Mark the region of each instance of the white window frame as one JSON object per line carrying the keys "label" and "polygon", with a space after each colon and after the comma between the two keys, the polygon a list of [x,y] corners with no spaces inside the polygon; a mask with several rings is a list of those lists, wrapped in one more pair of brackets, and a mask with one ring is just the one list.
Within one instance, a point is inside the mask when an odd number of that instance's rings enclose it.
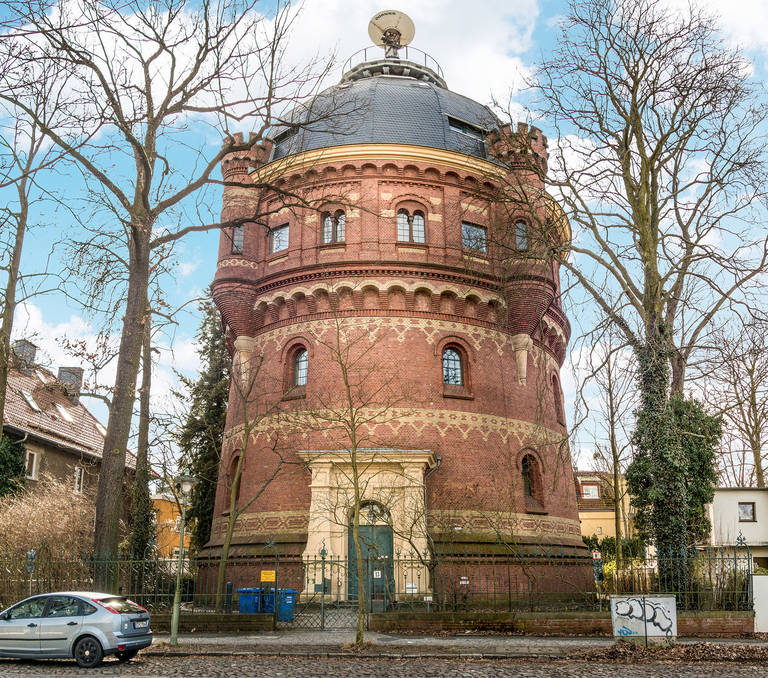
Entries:
{"label": "white window frame", "polygon": [[286,250],[289,248],[289,224],[284,224],[273,229],[270,234],[270,252],[272,254]]}
{"label": "white window frame", "polygon": [[[25,478],[29,480],[37,480],[39,471],[39,453],[34,451],[26,450],[25,457]],[[32,460],[31,473],[29,473],[30,465],[30,456]]]}
{"label": "white window frame", "polygon": [[84,486],[84,468],[80,466],[75,466],[73,471],[74,481],[74,494],[82,494]]}
{"label": "white window frame", "polygon": [[[582,494],[582,498],[587,499],[600,499],[600,489],[598,483],[583,483],[581,486]],[[594,490],[594,494],[592,494],[591,490]],[[591,491],[588,494],[587,490]]]}
{"label": "white window frame", "polygon": [[34,398],[30,392],[22,390],[21,392],[26,401],[31,409],[37,412],[42,412],[41,407],[35,402]]}
{"label": "white window frame", "polygon": [[483,226],[469,222],[462,222],[461,226],[462,248],[468,251],[483,254],[487,254],[488,250],[487,233],[487,228]]}
{"label": "white window frame", "polygon": [[55,407],[61,416],[67,421],[73,424],[74,418],[67,410],[64,406],[59,403],[54,403]]}

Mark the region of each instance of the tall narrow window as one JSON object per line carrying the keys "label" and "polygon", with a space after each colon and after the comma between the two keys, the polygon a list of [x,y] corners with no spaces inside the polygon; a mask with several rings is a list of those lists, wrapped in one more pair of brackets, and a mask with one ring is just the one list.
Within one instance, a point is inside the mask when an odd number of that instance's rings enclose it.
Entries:
{"label": "tall narrow window", "polygon": [[308,359],[307,350],[302,348],[295,353],[294,360],[293,380],[294,386],[306,386],[307,382],[308,366]]}
{"label": "tall narrow window", "polygon": [[565,424],[565,418],[562,400],[562,393],[557,376],[552,374],[552,387],[555,410],[557,421],[562,424]]}
{"label": "tall narrow window", "polygon": [[38,457],[37,453],[26,450],[25,469],[25,477],[30,480],[37,480],[38,474]]}
{"label": "tall narrow window", "polygon": [[412,241],[421,243],[425,242],[425,221],[423,213],[419,211],[413,213],[412,222]]}
{"label": "tall narrow window", "polygon": [[237,225],[233,228],[231,254],[243,254],[244,238],[244,225],[240,224],[241,225]]}
{"label": "tall narrow window", "polygon": [[397,237],[398,241],[406,242],[425,243],[425,219],[424,214],[420,211],[415,211],[412,215],[405,209],[398,210],[397,221]]}
{"label": "tall narrow window", "polygon": [[79,466],[75,466],[74,471],[74,494],[82,494],[83,490],[84,480],[84,469]]}
{"label": "tall narrow window", "polygon": [[271,233],[270,244],[270,252],[273,253],[287,249],[289,245],[289,228],[288,224],[284,224],[284,225],[274,228]]}
{"label": "tall narrow window", "polygon": [[518,250],[528,250],[528,243],[527,222],[520,220],[515,223],[515,236],[516,246]]}
{"label": "tall narrow window", "polygon": [[444,384],[461,386],[463,382],[462,362],[460,353],[455,348],[446,348],[443,352],[442,358],[443,376]]}
{"label": "tall narrow window", "polygon": [[533,497],[532,472],[532,458],[530,455],[526,455],[522,460],[521,467],[522,472],[523,492],[525,497]]}
{"label": "tall narrow window", "polygon": [[324,213],[322,221],[322,244],[337,242],[343,242],[345,239],[345,213],[341,210],[337,210],[333,216],[329,213]]}
{"label": "tall narrow window", "polygon": [[471,250],[482,253],[487,253],[487,241],[486,230],[484,227],[466,222],[462,222],[462,245],[464,249]]}
{"label": "tall narrow window", "polygon": [[399,210],[397,217],[397,239],[400,241],[410,241],[410,236],[409,213],[405,210]]}

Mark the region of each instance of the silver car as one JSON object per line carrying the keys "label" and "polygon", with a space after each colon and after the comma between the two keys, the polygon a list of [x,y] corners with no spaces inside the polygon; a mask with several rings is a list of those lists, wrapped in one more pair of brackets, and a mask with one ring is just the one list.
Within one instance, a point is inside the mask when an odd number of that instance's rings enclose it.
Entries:
{"label": "silver car", "polygon": [[74,658],[79,666],[89,668],[98,666],[105,655],[113,654],[121,661],[127,661],[153,642],[149,614],[145,609],[125,597],[112,594],[70,591],[33,596],[22,601],[0,613],[0,656],[20,658]]}

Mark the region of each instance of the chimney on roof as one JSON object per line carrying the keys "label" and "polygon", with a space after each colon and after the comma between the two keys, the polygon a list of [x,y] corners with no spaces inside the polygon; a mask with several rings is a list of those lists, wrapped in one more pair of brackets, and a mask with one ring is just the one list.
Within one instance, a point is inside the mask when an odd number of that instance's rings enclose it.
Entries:
{"label": "chimney on roof", "polygon": [[15,359],[15,366],[21,371],[28,374],[34,370],[37,346],[31,342],[25,339],[18,339],[13,344],[12,349]]}
{"label": "chimney on roof", "polygon": [[60,381],[72,404],[77,404],[82,386],[83,373],[84,369],[77,367],[60,367],[58,371],[58,380]]}

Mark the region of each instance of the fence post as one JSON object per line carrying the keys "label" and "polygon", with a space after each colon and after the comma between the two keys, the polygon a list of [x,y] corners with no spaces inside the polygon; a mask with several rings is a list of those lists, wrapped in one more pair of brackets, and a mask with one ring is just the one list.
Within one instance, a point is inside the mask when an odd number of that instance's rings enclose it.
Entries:
{"label": "fence post", "polygon": [[233,583],[229,580],[225,585],[225,613],[231,614],[232,610],[233,592]]}

